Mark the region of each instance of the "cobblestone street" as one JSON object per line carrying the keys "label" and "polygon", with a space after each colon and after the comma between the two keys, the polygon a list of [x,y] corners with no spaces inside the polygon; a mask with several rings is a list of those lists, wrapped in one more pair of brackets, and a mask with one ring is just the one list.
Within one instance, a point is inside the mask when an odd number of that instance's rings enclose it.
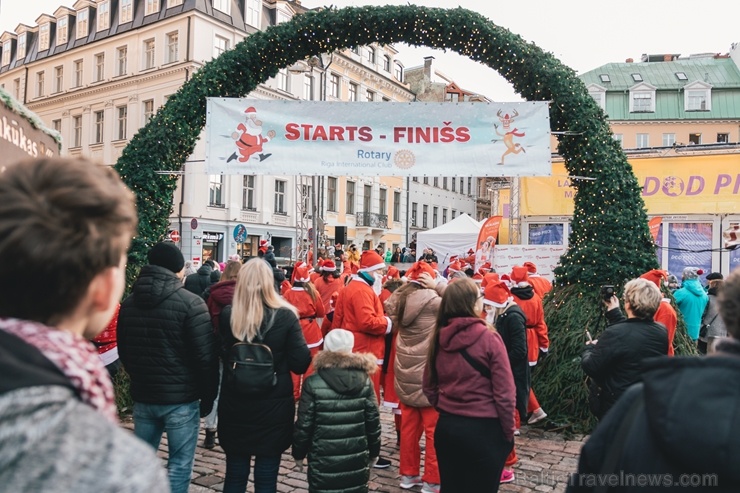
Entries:
{"label": "cobblestone street", "polygon": [[[583,439],[565,440],[559,435],[526,426],[521,429],[522,435],[516,439],[516,450],[520,461],[515,467],[515,481],[499,488],[503,492],[563,492],[569,474],[576,470],[578,457]],[[214,491],[222,491],[225,468],[225,456],[220,447],[209,450],[202,448],[204,433],[202,426],[196,452],[194,470],[189,493],[208,493]],[[399,487],[398,461],[399,453],[393,428],[393,416],[383,407],[381,414],[383,430],[381,456],[389,459],[393,464],[385,470],[374,469],[371,475],[370,492],[396,493],[419,490],[404,490]],[[284,454],[280,469],[277,490],[286,493],[306,493],[308,487],[305,473],[295,471],[295,466],[289,454]],[[159,452],[160,457],[167,458],[166,435],[162,441]],[[129,421],[123,425],[129,429],[133,429],[133,423]],[[250,482],[247,492],[254,491]]]}

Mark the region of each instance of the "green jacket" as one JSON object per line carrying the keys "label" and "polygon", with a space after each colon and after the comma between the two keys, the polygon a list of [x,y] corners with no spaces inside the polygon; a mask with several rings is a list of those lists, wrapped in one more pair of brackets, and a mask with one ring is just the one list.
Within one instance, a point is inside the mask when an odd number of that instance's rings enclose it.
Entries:
{"label": "green jacket", "polygon": [[308,456],[308,471],[309,493],[323,492],[368,493],[369,467],[370,458],[378,457],[380,450],[380,419],[375,393],[368,374],[378,369],[375,356],[363,353],[353,354],[322,351],[314,359],[315,373],[304,380],[295,427],[292,452],[293,457],[300,460]]}

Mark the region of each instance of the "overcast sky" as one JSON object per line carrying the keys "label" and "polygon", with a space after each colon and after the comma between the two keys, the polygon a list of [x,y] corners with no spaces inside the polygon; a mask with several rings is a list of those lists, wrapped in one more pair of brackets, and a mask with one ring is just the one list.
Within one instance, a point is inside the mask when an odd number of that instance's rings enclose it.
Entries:
{"label": "overcast sky", "polygon": [[[550,52],[579,73],[588,71],[606,63],[622,62],[629,57],[639,61],[641,54],[678,53],[684,56],[694,53],[728,53],[733,42],[740,42],[740,0],[716,0],[701,2],[693,0],[625,0],[614,2],[575,0],[526,0],[512,1],[490,0],[425,0],[417,3],[432,7],[462,7],[479,12],[495,23],[506,28]],[[421,65],[424,56],[435,55],[435,67],[452,78],[462,87],[498,101],[518,100],[511,86],[493,70],[454,53],[447,53],[427,48],[414,48],[399,44],[399,57],[406,67]],[[73,6],[74,0],[0,0],[0,32],[14,29],[18,23],[35,24],[35,19],[42,13],[52,14],[60,5]],[[303,0],[303,5],[310,7],[333,5],[339,8],[351,5],[405,5],[413,2],[402,0]]]}

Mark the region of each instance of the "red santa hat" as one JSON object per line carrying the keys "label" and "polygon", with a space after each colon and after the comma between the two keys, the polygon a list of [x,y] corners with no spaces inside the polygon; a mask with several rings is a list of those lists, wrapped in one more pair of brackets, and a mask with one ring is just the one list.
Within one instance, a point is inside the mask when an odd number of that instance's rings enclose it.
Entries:
{"label": "red santa hat", "polygon": [[484,291],[484,304],[496,307],[504,307],[512,298],[511,293],[508,286],[503,281],[496,281],[488,284]]}
{"label": "red santa hat", "polygon": [[245,110],[246,115],[255,114],[258,112],[256,110],[252,105]]}
{"label": "red santa hat", "polygon": [[418,284],[419,279],[421,274],[426,273],[434,279],[436,277],[436,273],[432,266],[427,263],[422,261],[418,261],[411,266],[406,272],[406,277],[410,282],[414,282]]}
{"label": "red santa hat", "polygon": [[486,262],[478,269],[478,273],[484,276],[491,270],[491,266],[490,262]]}
{"label": "red santa hat", "polygon": [[380,269],[387,267],[383,259],[376,251],[372,250],[367,250],[362,253],[360,261],[360,267],[358,272],[371,272]]}
{"label": "red santa hat", "polygon": [[524,261],[523,267],[525,267],[526,268],[528,273],[535,273],[537,272],[537,268],[535,264],[529,261],[525,262]]}
{"label": "red santa hat", "polygon": [[648,280],[652,282],[659,288],[661,287],[661,280],[667,280],[668,273],[664,270],[654,269],[647,272],[639,277]]}
{"label": "red santa hat", "polygon": [[453,263],[457,261],[459,257],[456,255],[454,255],[449,258],[450,263]]}
{"label": "red santa hat", "polygon": [[388,269],[387,273],[383,278],[382,282],[384,283],[390,279],[400,279],[400,273],[398,269],[394,266],[390,266]]}
{"label": "red santa hat", "polygon": [[304,262],[299,260],[294,265],[290,280],[291,284],[295,282],[297,274],[298,268],[304,264]]}
{"label": "red santa hat", "polygon": [[310,282],[310,277],[308,268],[306,264],[304,264],[294,268],[293,273],[292,279],[294,283],[297,282]]}
{"label": "red santa hat", "polygon": [[483,279],[481,284],[481,288],[485,289],[489,283],[498,282],[500,279],[498,274],[489,272],[483,276]]}
{"label": "red santa hat", "polygon": [[510,284],[512,280],[509,274],[503,274],[502,276],[501,274],[500,280],[505,283]]}
{"label": "red santa hat", "polygon": [[326,260],[320,265],[319,270],[320,270],[324,272],[332,272],[337,270],[337,266],[333,260]]}
{"label": "red santa hat", "polygon": [[513,266],[511,274],[511,280],[516,283],[524,283],[528,282],[529,277],[527,268],[523,266]]}
{"label": "red santa hat", "polygon": [[463,268],[460,262],[459,261],[455,261],[448,266],[448,271],[451,272],[459,272],[463,270]]}

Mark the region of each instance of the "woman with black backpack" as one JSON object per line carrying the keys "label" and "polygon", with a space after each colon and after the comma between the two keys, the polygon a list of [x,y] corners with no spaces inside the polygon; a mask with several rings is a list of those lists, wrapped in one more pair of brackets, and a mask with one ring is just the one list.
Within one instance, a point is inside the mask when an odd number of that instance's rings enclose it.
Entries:
{"label": "woman with black backpack", "polygon": [[[248,482],[251,458],[255,456],[254,493],[274,493],[276,489],[281,454],[291,446],[294,412],[293,385],[290,373],[303,374],[311,363],[311,356],[301,329],[295,308],[282,299],[275,290],[272,268],[259,258],[247,262],[239,271],[232,305],[223,309],[219,328],[224,350],[224,376],[219,405],[218,437],[226,456],[226,472],[223,493],[245,493]],[[249,367],[237,360],[244,350],[270,356],[274,378],[269,380],[266,388],[245,387],[244,382],[260,381],[264,368]]]}

